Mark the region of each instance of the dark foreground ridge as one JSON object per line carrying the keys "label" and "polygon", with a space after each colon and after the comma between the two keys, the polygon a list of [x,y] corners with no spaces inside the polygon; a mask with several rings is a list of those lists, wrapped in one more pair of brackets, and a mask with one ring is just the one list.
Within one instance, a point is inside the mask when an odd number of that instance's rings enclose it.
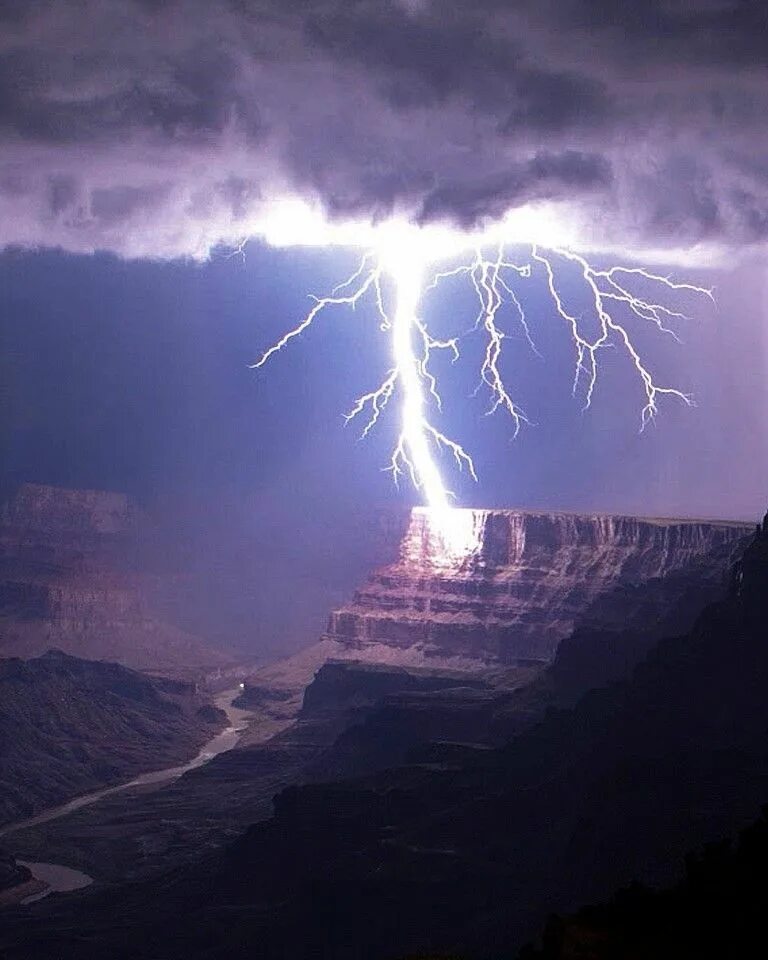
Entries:
{"label": "dark foreground ridge", "polygon": [[583,908],[571,917],[550,917],[539,947],[528,946],[520,953],[520,960],[572,960],[575,956],[587,960],[616,960],[621,957],[636,960],[679,960],[690,957],[699,960],[721,960],[753,956],[765,940],[768,903],[768,806],[760,819],[741,833],[735,843],[729,840],[711,843],[686,857],[684,879],[672,888],[659,891],[637,883],[621,890],[607,903]]}

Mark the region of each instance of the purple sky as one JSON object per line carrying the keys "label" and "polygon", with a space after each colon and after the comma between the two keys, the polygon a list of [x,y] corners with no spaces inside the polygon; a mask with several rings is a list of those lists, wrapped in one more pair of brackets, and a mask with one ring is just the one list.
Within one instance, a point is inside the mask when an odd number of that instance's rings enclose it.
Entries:
{"label": "purple sky", "polygon": [[[307,292],[323,292],[350,270],[356,255],[344,251],[274,250],[253,242],[242,257],[214,257],[206,263],[123,261],[108,255],[8,252],[0,257],[0,327],[3,350],[3,473],[7,484],[32,479],[68,485],[124,489],[147,502],[174,495],[266,498],[271,512],[365,509],[414,502],[408,484],[398,491],[383,470],[398,427],[395,409],[363,443],[354,424],[344,425],[342,415],[357,395],[375,384],[388,365],[390,345],[371,308],[335,309],[259,372],[247,365],[307,308]],[[693,394],[695,407],[671,399],[661,403],[660,417],[641,434],[638,430],[643,394],[627,360],[614,350],[605,351],[592,406],[585,412],[571,394],[574,353],[538,276],[520,288],[539,356],[534,356],[509,311],[500,321],[508,333],[502,370],[532,422],[513,441],[511,420],[502,416],[486,417],[487,397],[474,395],[481,336],[464,337],[461,362],[435,361],[443,382],[444,412],[435,420],[473,453],[480,476],[477,485],[443,460],[445,476],[464,505],[557,508],[691,516],[754,517],[768,504],[766,274],[758,260],[717,275],[717,306],[704,302],[691,320],[676,322],[681,344],[636,321],[632,329],[656,376]],[[468,284],[459,280],[425,302],[427,316],[439,331],[441,321],[475,317]],[[688,271],[692,280],[712,279],[711,273]]]}

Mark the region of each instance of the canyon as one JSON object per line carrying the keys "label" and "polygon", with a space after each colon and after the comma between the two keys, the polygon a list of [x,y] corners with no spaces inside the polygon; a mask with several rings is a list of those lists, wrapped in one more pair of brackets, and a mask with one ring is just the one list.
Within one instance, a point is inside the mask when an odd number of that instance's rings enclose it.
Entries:
{"label": "canyon", "polygon": [[0,743],[3,747],[0,780],[0,838],[5,824],[29,817],[84,793],[187,758],[225,725],[225,715],[189,682],[145,675],[113,663],[83,660],[54,650],[40,657],[24,660],[13,658],[0,660]]}
{"label": "canyon", "polygon": [[415,508],[408,517],[393,517],[386,528],[386,551],[396,559],[374,570],[350,600],[333,611],[318,642],[281,661],[258,670],[247,678],[241,703],[279,720],[298,709],[304,689],[324,662],[339,660],[475,672],[498,668],[543,666],[552,660],[560,643],[578,629],[620,631],[644,636],[647,643],[665,633],[686,630],[711,594],[722,589],[729,570],[753,527],[748,524],[724,521],[643,519],[632,517],[498,510],[455,510],[449,549],[428,510]]}
{"label": "canyon", "polygon": [[[293,937],[293,921],[346,938],[348,925],[334,914],[329,898],[339,896],[363,910],[354,890],[358,882],[377,900],[398,899],[401,880],[417,893],[418,903],[400,908],[408,923],[397,936],[388,928],[379,932],[404,949],[471,943],[468,936],[433,915],[434,897],[454,897],[477,854],[466,845],[471,832],[501,830],[493,794],[506,795],[518,780],[533,803],[532,780],[539,765],[555,786],[551,803],[537,794],[542,816],[570,789],[557,781],[554,743],[572,745],[569,723],[579,724],[593,692],[629,684],[666,637],[688,636],[703,607],[733,589],[750,564],[739,560],[755,528],[739,523],[503,511],[460,511],[449,550],[425,511],[416,510],[407,518],[394,517],[386,531],[393,560],[376,569],[348,602],[334,610],[319,641],[290,657],[250,673],[237,702],[253,714],[236,746],[167,785],[144,785],[107,797],[60,820],[31,826],[7,837],[7,849],[20,860],[51,860],[83,870],[96,881],[91,889],[10,913],[6,945],[13,957],[29,910],[42,925],[24,945],[36,957],[74,923],[90,932],[72,956],[96,956],[106,943],[120,957],[113,930],[140,927],[149,937],[147,950],[192,956],[219,956],[212,944],[189,943],[174,922],[181,912],[201,917],[199,928],[213,935],[219,914],[238,917],[263,946],[265,956],[337,956],[327,943],[302,944]],[[515,799],[513,822],[542,825],[525,798]],[[386,955],[355,922],[353,934],[370,956]],[[489,876],[475,863],[476,896],[489,897]],[[538,850],[511,826],[524,862]],[[528,903],[547,886],[534,870]],[[602,722],[603,693],[596,702],[594,726]],[[507,772],[507,756],[516,742],[519,757]],[[469,924],[476,906],[474,893],[465,904]],[[444,854],[455,847],[458,875]],[[453,941],[433,935],[443,922]],[[319,874],[333,877],[325,897]],[[423,939],[407,939],[423,920]],[[384,868],[384,877],[375,880],[374,860]],[[237,957],[239,946],[230,938],[226,949]],[[454,820],[462,836],[445,833]],[[298,864],[294,875],[285,858]]]}
{"label": "canyon", "polygon": [[[552,911],[572,910],[586,899],[600,899],[632,881],[666,885],[676,880],[685,852],[753,823],[766,797],[766,727],[768,524],[755,534],[728,579],[724,595],[708,606],[686,632],[657,642],[627,674],[579,694],[571,706],[549,709],[501,745],[439,744],[411,755],[407,762],[351,776],[289,785],[276,796],[272,816],[261,816],[237,838],[187,864],[128,885],[106,885],[34,910],[34,926],[11,914],[0,942],[10,958],[43,958],[52,947],[69,949],[73,958],[157,956],[211,958],[252,956],[255,943],[262,958],[391,960],[403,956],[512,957]],[[306,700],[306,721],[363,703],[359,681],[334,669]],[[407,682],[409,697],[439,697],[448,689],[433,678]],[[392,697],[393,682],[377,675],[370,684]]]}

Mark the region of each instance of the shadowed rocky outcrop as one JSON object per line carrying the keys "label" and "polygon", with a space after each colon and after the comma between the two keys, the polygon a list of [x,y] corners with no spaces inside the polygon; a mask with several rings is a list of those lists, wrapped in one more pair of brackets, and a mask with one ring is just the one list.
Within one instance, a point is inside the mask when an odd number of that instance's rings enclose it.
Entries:
{"label": "shadowed rocky outcrop", "polygon": [[577,957],[586,960],[679,960],[690,957],[699,960],[720,960],[753,956],[765,941],[765,927],[768,914],[768,810],[766,806],[761,818],[741,833],[735,842],[727,839],[707,844],[702,850],[689,853],[685,859],[685,876],[680,883],[669,889],[659,890],[635,883],[617,892],[609,902],[583,908],[575,914],[563,918],[556,915],[549,919],[539,944],[524,947],[518,960],[572,960]]}
{"label": "shadowed rocky outcrop", "polygon": [[15,857],[10,854],[0,850],[0,896],[6,891],[27,883],[33,878],[28,868],[18,863]]}

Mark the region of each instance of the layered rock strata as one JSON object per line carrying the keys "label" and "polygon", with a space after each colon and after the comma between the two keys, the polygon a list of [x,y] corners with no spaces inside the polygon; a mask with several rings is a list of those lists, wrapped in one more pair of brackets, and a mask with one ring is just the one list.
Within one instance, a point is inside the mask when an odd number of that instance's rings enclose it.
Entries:
{"label": "layered rock strata", "polygon": [[751,526],[735,522],[643,519],[618,516],[591,516],[499,510],[454,510],[447,531],[427,509],[414,510],[396,563],[374,572],[350,603],[331,613],[325,637],[349,656],[365,656],[370,647],[389,648],[394,657],[419,650],[426,659],[481,661],[485,663],[511,663],[524,658],[551,659],[559,642],[579,625],[614,626],[616,610],[604,599],[622,593],[621,616],[626,619],[628,608],[638,621],[651,614],[644,602],[644,588],[653,584],[653,605],[659,603],[659,581],[670,583],[665,602],[675,602],[675,594],[688,578],[720,585]]}
{"label": "layered rock strata", "polygon": [[206,646],[204,642],[163,619],[153,610],[152,598],[157,589],[157,577],[144,572],[140,558],[140,544],[145,522],[137,506],[124,494],[99,491],[73,490],[26,483],[0,511],[0,656],[38,656],[53,647],[91,659],[107,659],[160,674],[194,678],[232,663],[232,659]]}

